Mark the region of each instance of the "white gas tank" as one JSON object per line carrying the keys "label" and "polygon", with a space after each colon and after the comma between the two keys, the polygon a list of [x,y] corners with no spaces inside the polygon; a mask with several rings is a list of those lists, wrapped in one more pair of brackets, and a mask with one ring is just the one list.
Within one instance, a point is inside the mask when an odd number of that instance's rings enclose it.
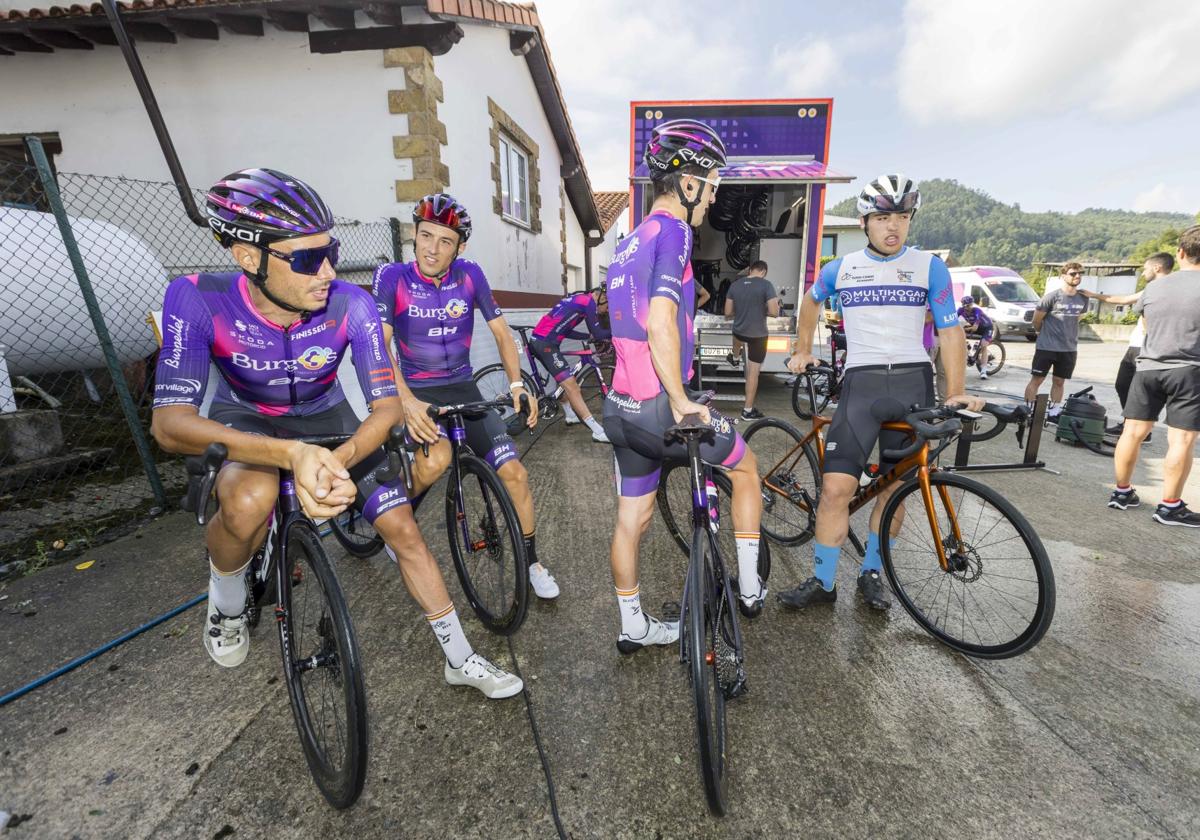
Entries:
{"label": "white gas tank", "polygon": [[[0,340],[4,345],[9,372],[14,376],[99,368],[105,365],[102,351],[53,214],[0,206],[0,315]],[[142,240],[109,223],[72,217],[71,224],[120,362],[124,363],[142,359],[155,350],[157,340],[144,320],[148,309],[160,308],[168,279],[166,267]]]}

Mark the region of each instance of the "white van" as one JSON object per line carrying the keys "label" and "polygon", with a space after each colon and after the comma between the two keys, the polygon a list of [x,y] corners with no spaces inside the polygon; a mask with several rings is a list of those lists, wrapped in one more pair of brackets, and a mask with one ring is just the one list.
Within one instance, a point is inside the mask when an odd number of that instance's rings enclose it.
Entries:
{"label": "white van", "polygon": [[1036,341],[1036,335],[1032,325],[1034,311],[1040,297],[1018,273],[1008,268],[988,266],[970,266],[950,269],[956,302],[969,293],[994,323],[1001,339],[1023,334],[1028,341]]}

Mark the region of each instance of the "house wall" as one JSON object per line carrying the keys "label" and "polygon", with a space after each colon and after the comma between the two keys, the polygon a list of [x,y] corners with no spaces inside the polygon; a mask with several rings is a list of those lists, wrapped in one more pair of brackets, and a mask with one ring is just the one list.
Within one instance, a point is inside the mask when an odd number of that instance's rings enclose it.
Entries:
{"label": "house wall", "polygon": [[865,233],[859,227],[831,227],[827,223],[823,230],[824,235],[834,234],[837,236],[835,252],[835,256],[842,256],[863,249],[867,246],[867,239]]}

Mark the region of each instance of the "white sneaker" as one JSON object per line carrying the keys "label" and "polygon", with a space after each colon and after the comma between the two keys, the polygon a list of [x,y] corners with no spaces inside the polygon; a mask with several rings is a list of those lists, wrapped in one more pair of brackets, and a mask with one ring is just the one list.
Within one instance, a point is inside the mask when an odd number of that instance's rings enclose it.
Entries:
{"label": "white sneaker", "polygon": [[520,678],[499,668],[477,653],[473,653],[460,668],[453,668],[446,660],[444,668],[444,677],[448,685],[457,686],[470,686],[476,688],[489,699],[503,699],[511,697],[521,692],[523,688],[523,683]]}
{"label": "white sneaker", "polygon": [[212,659],[220,666],[230,668],[236,667],[243,663],[247,657],[250,643],[246,613],[232,617],[223,615],[210,600],[203,635],[204,647]]}
{"label": "white sneaker", "polygon": [[529,566],[529,581],[536,595],[540,598],[549,600],[559,597],[560,589],[555,579],[541,562]]}
{"label": "white sneaker", "polygon": [[603,429],[601,429],[592,431],[592,441],[607,444],[611,441]]}
{"label": "white sneaker", "polygon": [[564,419],[565,425],[576,425],[581,422],[578,416],[573,409],[568,405],[563,405],[564,413]]}
{"label": "white sneaker", "polygon": [[617,645],[620,654],[632,654],[645,647],[653,645],[667,645],[677,642],[679,637],[679,622],[664,622],[647,615],[647,625],[645,633],[638,638],[634,638],[623,632],[618,636]]}
{"label": "white sneaker", "polygon": [[979,379],[982,380],[986,380],[988,379],[988,375],[986,371],[987,370],[983,370],[979,372]]}

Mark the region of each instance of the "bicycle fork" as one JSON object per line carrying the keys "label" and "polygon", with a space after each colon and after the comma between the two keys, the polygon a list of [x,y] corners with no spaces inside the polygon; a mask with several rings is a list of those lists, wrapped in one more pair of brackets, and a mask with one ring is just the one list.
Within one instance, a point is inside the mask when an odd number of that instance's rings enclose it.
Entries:
{"label": "bicycle fork", "polygon": [[[947,573],[955,570],[951,568],[951,562],[946,553],[946,547],[938,520],[933,494],[933,489],[926,457],[926,453],[922,453],[922,461],[917,474],[922,498],[937,553],[939,565]],[[962,536],[957,514],[946,487],[940,484],[937,489],[939,498],[945,510],[952,533],[956,554],[962,543]]]}

